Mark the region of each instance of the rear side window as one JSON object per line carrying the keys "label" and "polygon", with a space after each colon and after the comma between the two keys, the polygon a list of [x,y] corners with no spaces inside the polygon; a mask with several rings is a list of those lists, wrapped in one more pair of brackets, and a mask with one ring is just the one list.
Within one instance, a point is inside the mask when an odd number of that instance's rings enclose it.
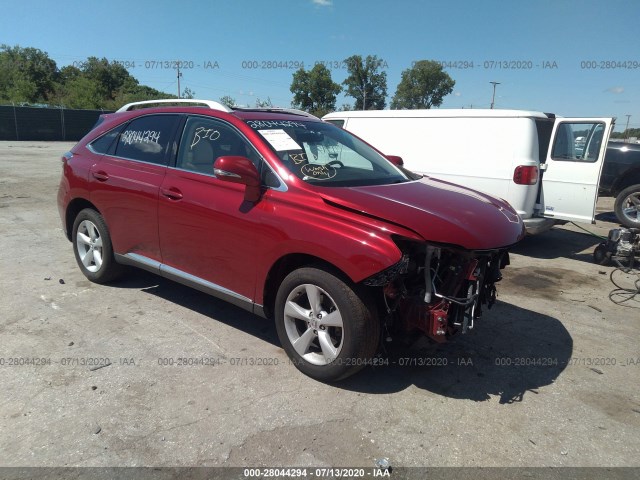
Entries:
{"label": "rear side window", "polygon": [[109,153],[110,148],[121,131],[125,125],[121,125],[101,136],[89,144],[90,149],[96,153],[103,154]]}
{"label": "rear side window", "polygon": [[151,163],[158,164],[164,164],[167,150],[172,138],[178,117],[175,115],[149,115],[131,121],[120,135],[118,139],[114,155],[119,157]]}

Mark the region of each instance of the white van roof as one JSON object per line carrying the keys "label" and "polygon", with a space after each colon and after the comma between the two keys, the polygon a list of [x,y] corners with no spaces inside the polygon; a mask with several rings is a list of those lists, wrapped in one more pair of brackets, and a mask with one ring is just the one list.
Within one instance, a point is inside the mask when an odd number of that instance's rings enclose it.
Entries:
{"label": "white van roof", "polygon": [[343,111],[330,113],[321,118],[325,119],[356,118],[410,118],[433,117],[441,118],[454,117],[460,117],[471,118],[475,117],[514,118],[555,118],[554,114],[533,111],[521,110],[493,109],[415,109],[413,110],[377,110],[355,111]]}

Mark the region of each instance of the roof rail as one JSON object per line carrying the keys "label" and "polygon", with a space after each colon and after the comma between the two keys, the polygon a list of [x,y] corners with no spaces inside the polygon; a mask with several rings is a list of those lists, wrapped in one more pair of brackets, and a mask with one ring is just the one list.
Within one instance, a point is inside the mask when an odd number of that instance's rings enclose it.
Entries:
{"label": "roof rail", "polygon": [[317,117],[307,112],[298,109],[275,107],[262,107],[250,108],[237,107],[236,110],[258,111],[271,112],[277,112],[288,113],[317,119]]}
{"label": "roof rail", "polygon": [[151,100],[128,103],[116,111],[119,112],[124,112],[132,110],[133,107],[143,105],[150,105],[168,103],[177,103],[200,104],[205,105],[212,109],[223,111],[229,113],[233,111],[232,109],[216,101],[195,99],[160,99],[158,100]]}

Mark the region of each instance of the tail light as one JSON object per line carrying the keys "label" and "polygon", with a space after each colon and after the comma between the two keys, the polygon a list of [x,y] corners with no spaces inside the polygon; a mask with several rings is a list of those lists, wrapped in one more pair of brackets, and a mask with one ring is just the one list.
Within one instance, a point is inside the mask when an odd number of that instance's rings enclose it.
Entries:
{"label": "tail light", "polygon": [[514,171],[513,177],[513,181],[517,184],[524,185],[533,185],[537,183],[539,175],[537,166],[525,166],[521,165],[516,167]]}

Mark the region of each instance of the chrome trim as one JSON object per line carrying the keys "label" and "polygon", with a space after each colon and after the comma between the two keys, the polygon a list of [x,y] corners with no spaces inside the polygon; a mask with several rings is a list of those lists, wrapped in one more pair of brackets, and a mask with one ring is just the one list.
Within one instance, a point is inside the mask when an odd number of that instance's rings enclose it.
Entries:
{"label": "chrome trim", "polygon": [[193,288],[233,304],[250,312],[265,317],[262,305],[255,304],[251,299],[219,285],[149,258],[135,253],[128,253],[123,255],[119,254],[114,254],[118,263],[139,267],[148,271],[158,274],[163,277]]}
{"label": "chrome trim", "polygon": [[221,286],[175,268],[161,263],[160,268],[160,273],[164,276],[173,276],[178,277],[186,281],[195,283],[205,288],[213,290],[225,295],[228,295],[243,301],[253,303],[251,299]]}
{"label": "chrome trim", "polygon": [[123,255],[119,254],[115,254],[116,262],[122,264],[127,265],[136,266],[153,273],[160,274],[160,268],[162,264],[157,261],[136,253],[128,253]]}
{"label": "chrome trim", "polygon": [[214,168],[214,175],[217,176],[221,176],[237,178],[241,178],[241,176],[239,175],[225,170]]}

